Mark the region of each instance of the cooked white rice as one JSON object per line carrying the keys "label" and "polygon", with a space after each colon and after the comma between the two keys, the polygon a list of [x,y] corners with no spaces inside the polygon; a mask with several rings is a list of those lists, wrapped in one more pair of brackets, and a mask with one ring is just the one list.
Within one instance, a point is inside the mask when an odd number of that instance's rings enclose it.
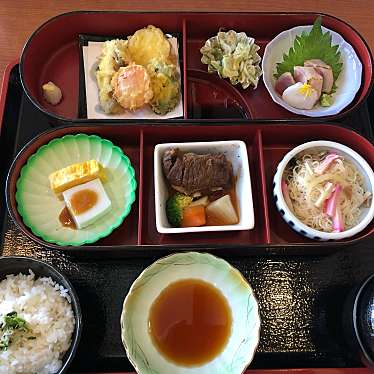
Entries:
{"label": "cooked white rice", "polygon": [[[74,314],[70,304],[71,300],[67,290],[47,277],[35,279],[33,272],[29,270],[29,275],[20,274],[16,275],[8,275],[6,279],[0,282],[0,322],[5,314],[15,311],[18,315],[26,321],[31,333],[18,335],[13,340],[6,351],[0,351],[0,374],[26,373],[28,374],[35,373],[39,374],[56,373],[62,366],[61,358],[70,346],[75,324]],[[34,341],[27,338],[30,334],[35,337]]]}

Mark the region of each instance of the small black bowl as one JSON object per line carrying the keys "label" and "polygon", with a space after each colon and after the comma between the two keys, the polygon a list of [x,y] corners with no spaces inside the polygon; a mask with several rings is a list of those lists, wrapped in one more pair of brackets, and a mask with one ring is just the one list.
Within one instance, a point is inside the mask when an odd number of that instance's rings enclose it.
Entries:
{"label": "small black bowl", "polygon": [[355,354],[365,366],[374,369],[374,273],[368,277],[348,294],[343,310],[343,328],[347,343]]}
{"label": "small black bowl", "polygon": [[0,282],[8,275],[13,274],[17,275],[18,273],[29,274],[29,268],[34,273],[36,278],[43,277],[49,277],[63,287],[68,290],[71,298],[71,304],[75,318],[75,329],[72,336],[71,344],[68,350],[62,358],[62,365],[58,373],[59,374],[65,373],[70,365],[74,357],[80,340],[82,328],[82,313],[77,295],[73,287],[66,277],[49,264],[34,258],[17,256],[7,256],[3,257],[0,257]]}

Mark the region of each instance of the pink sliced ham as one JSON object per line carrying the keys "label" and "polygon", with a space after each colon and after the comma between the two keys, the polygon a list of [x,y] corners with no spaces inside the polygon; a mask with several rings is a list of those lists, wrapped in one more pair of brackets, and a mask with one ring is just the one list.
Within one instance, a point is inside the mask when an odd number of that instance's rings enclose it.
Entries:
{"label": "pink sliced ham", "polygon": [[336,159],[340,158],[340,156],[334,153],[329,153],[319,165],[315,168],[314,172],[319,175],[322,175],[330,166]]}
{"label": "pink sliced ham", "polygon": [[341,210],[339,207],[337,207],[333,219],[333,232],[340,232],[344,231],[344,222]]}
{"label": "pink sliced ham", "polygon": [[304,62],[304,66],[307,67],[311,67],[315,69],[323,78],[322,92],[329,93],[331,92],[333,85],[334,80],[333,78],[333,74],[331,66],[330,66],[323,61],[318,59],[310,59],[312,60],[307,60]]}
{"label": "pink sliced ham", "polygon": [[323,78],[313,67],[295,66],[294,69],[294,78],[296,82],[307,83],[311,85],[317,92],[319,97],[321,95],[323,83]]}
{"label": "pink sliced ham", "polygon": [[334,217],[336,213],[337,205],[339,196],[342,190],[342,186],[339,184],[337,184],[332,194],[328,200],[327,199],[326,210],[326,214],[330,216],[330,217]]}
{"label": "pink sliced ham", "polygon": [[278,78],[275,84],[275,90],[281,95],[283,94],[284,90],[291,86],[291,85],[295,84],[295,81],[291,73],[289,72],[285,72]]}

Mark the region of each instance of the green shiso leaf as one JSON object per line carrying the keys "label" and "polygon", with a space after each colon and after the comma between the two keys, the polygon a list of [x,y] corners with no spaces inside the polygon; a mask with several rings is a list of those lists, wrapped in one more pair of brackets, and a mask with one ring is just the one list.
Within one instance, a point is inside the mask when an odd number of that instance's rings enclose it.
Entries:
{"label": "green shiso leaf", "polygon": [[342,69],[343,65],[340,61],[341,53],[338,51],[339,47],[338,45],[332,45],[332,36],[330,32],[323,33],[321,25],[322,18],[319,16],[314,23],[313,27],[309,33],[305,31],[300,35],[296,36],[293,46],[289,49],[288,54],[283,54],[283,60],[281,63],[277,63],[275,77],[277,78],[285,72],[289,72],[293,73],[294,66],[303,66],[305,60],[312,59],[319,59],[331,66],[335,83]]}

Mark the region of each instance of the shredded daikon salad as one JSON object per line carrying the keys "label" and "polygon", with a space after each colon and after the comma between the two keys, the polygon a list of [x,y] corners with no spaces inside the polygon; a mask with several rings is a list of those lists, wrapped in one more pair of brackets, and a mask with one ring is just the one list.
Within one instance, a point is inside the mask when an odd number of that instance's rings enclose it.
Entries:
{"label": "shredded daikon salad", "polygon": [[372,196],[371,192],[366,191],[363,177],[354,164],[342,156],[332,152],[323,151],[312,153],[303,153],[289,162],[285,170],[282,181],[282,192],[288,206],[298,219],[308,226],[319,231],[328,232],[339,232],[347,230],[358,224],[362,210],[369,205]]}

